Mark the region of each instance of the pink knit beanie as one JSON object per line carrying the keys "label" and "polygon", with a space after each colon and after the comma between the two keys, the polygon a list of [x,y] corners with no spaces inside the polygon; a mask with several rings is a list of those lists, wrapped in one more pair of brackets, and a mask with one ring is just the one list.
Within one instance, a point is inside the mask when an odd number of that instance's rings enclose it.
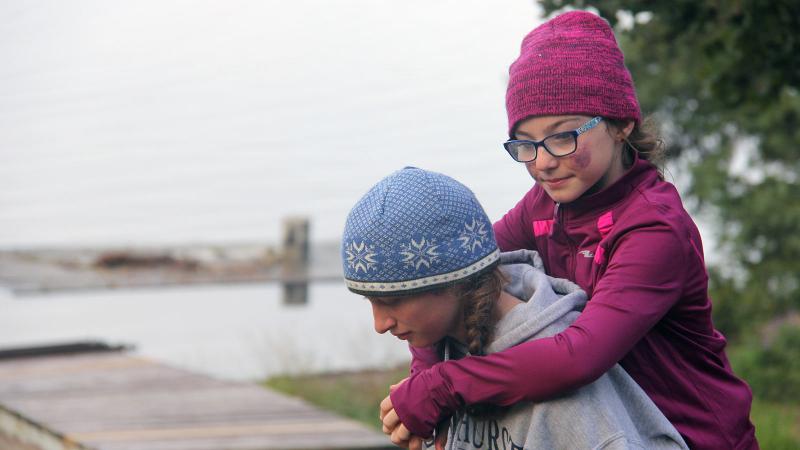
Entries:
{"label": "pink knit beanie", "polygon": [[531,116],[581,114],[617,119],[628,119],[640,122],[640,110],[631,76],[624,64],[624,58],[608,22],[596,15],[585,11],[570,11],[554,18],[537,27],[526,36],[522,42],[520,56],[510,67],[506,101],[509,131],[511,138],[520,121]]}

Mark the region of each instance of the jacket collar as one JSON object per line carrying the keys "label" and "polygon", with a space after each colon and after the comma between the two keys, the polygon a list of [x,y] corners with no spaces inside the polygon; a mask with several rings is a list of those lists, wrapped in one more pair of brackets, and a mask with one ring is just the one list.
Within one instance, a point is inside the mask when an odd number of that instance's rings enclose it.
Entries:
{"label": "jacket collar", "polygon": [[615,182],[600,191],[590,195],[581,197],[569,203],[559,205],[563,212],[571,217],[580,216],[598,216],[625,198],[639,185],[646,180],[659,177],[656,167],[647,160],[641,159],[636,156],[633,165]]}

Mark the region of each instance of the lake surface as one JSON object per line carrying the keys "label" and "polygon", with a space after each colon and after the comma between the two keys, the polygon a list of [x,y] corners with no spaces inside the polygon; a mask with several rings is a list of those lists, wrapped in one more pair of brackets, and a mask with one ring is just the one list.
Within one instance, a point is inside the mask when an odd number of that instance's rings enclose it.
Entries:
{"label": "lake surface", "polygon": [[283,305],[279,284],[170,288],[70,293],[20,298],[0,297],[0,343],[3,347],[99,338],[110,343],[136,344],[136,353],[178,366],[229,379],[256,379],[273,374],[346,370],[397,365],[409,360],[406,344],[389,335],[378,335],[372,328],[371,309],[366,299],[348,292],[340,283],[318,283],[310,287],[310,301],[305,305]]}
{"label": "lake surface", "polygon": [[[472,187],[492,217],[498,217],[514,204],[531,183],[527,174],[505,154],[500,144],[506,139],[504,97],[507,68],[517,55],[521,38],[540,21],[537,6],[527,0],[504,2],[341,0],[187,2],[152,0],[126,2],[44,0],[0,3],[0,158],[0,248],[146,245],[200,243],[278,242],[283,218],[296,215],[310,217],[312,241],[337,241],[349,208],[373,184],[392,171],[411,165],[448,173]],[[87,338],[135,344],[141,354],[223,377],[242,379],[289,371],[349,369],[393,364],[408,358],[404,343],[374,333],[367,302],[335,283],[312,285],[307,307],[282,306],[279,285],[212,286],[124,291],[91,291],[24,297],[0,296],[0,347]]]}

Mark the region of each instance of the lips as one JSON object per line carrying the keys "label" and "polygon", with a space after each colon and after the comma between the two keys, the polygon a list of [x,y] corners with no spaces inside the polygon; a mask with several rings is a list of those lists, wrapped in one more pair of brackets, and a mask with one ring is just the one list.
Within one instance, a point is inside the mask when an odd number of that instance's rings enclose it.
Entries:
{"label": "lips", "polygon": [[400,333],[398,334],[392,333],[395,337],[402,340],[406,340],[411,334],[411,332],[403,332],[405,333]]}
{"label": "lips", "polygon": [[540,181],[545,184],[546,184],[550,187],[558,187],[564,184],[571,176],[566,176],[568,177],[551,178],[547,179],[541,179]]}

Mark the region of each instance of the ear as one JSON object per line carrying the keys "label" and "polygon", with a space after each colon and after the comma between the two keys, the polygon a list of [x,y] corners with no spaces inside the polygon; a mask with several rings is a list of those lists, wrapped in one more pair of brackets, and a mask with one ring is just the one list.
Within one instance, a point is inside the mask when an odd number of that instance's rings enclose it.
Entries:
{"label": "ear", "polygon": [[634,128],[635,124],[635,122],[633,121],[629,121],[619,131],[618,138],[621,142],[628,138]]}

